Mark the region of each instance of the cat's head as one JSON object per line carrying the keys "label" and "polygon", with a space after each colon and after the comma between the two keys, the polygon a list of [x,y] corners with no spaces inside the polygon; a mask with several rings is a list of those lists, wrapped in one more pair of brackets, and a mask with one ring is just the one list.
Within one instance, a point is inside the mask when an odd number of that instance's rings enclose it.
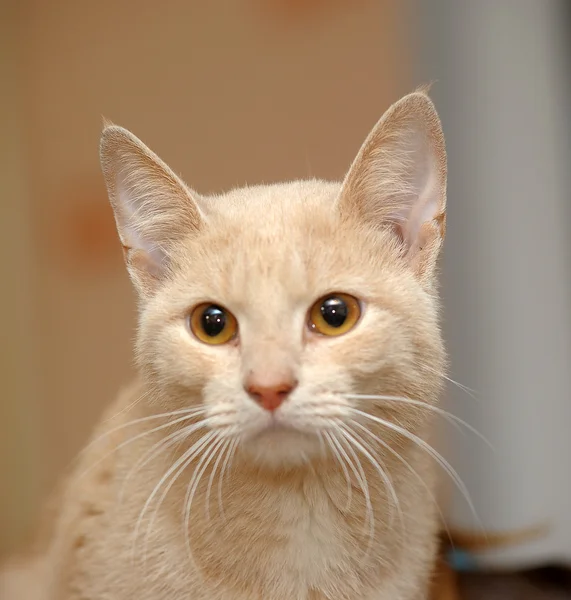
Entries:
{"label": "cat's head", "polygon": [[140,298],[140,323],[137,342],[138,362],[156,401],[169,410],[196,408],[206,432],[214,432],[221,448],[229,439],[238,441],[246,456],[269,465],[295,464],[319,456],[326,446],[340,452],[349,435],[358,440],[375,420],[396,414],[413,429],[429,415],[419,403],[435,403],[439,389],[444,357],[438,323],[435,290],[436,264],[445,229],[446,155],[440,123],[432,102],[423,92],[416,92],[395,103],[372,130],[342,183],[303,181],[238,189],[223,195],[203,197],[188,187],[154,154],[128,131],[113,125],[105,126],[101,146],[102,165],[130,275]]}

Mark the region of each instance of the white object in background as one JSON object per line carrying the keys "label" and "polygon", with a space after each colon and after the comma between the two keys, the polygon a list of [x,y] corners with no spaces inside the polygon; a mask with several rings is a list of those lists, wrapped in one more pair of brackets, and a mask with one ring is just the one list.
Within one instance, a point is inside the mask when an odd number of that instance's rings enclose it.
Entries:
{"label": "white object in background", "polygon": [[460,390],[451,385],[447,408],[486,435],[496,449],[493,453],[475,438],[451,437],[448,457],[468,487],[480,521],[475,519],[467,503],[456,492],[448,515],[450,527],[480,533],[482,528],[490,533],[516,532],[545,523],[550,527],[545,536],[474,556],[478,565],[492,567],[525,567],[559,560],[571,565],[571,288],[571,107],[568,90],[571,52],[565,46],[567,8],[563,2],[530,0],[419,0],[423,80],[438,80],[432,93],[442,117],[449,153],[449,216],[443,268],[444,324],[452,363],[452,376],[477,391],[478,401],[471,400]]}

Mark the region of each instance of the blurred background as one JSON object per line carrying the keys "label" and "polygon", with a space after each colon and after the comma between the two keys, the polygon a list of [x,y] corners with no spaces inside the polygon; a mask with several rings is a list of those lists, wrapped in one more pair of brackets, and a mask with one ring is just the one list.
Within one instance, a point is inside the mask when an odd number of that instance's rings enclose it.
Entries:
{"label": "blurred background", "polygon": [[436,81],[431,94],[441,115],[449,151],[449,226],[443,269],[445,331],[452,358],[451,377],[475,392],[450,384],[446,407],[485,434],[495,447],[493,453],[475,437],[446,433],[445,453],[469,487],[478,518],[454,491],[446,511],[452,526],[462,531],[516,532],[547,523],[547,534],[473,552],[462,568],[510,570],[571,563],[571,435],[571,236],[567,233],[571,220],[571,5],[565,0],[234,0],[207,3],[196,0],[74,2],[70,0],[0,0],[0,181],[3,330],[0,411],[0,555],[17,547],[33,531],[41,502],[86,439],[99,414],[131,375],[131,345],[135,323],[135,306],[98,165],[98,142],[103,116],[132,130],[199,192],[210,193],[240,185],[308,177],[341,179],[370,128],[390,104],[422,83]]}

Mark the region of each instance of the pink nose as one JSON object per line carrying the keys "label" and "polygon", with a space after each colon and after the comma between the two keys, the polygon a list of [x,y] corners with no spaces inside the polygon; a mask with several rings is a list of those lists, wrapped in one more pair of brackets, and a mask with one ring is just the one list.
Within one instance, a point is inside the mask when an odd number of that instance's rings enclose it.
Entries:
{"label": "pink nose", "polygon": [[273,411],[277,410],[295,388],[298,382],[294,380],[282,381],[275,384],[262,384],[251,379],[245,383],[245,389],[252,399],[256,402],[263,408],[269,411]]}

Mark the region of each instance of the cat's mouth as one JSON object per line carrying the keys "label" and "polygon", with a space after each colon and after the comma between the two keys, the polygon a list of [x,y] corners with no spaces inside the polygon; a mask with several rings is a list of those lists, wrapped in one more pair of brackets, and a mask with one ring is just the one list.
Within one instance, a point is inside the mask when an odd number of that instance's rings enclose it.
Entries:
{"label": "cat's mouth", "polygon": [[258,415],[258,419],[252,420],[242,432],[241,439],[245,450],[254,460],[267,466],[280,467],[286,466],[290,467],[307,463],[311,458],[322,452],[322,446],[320,442],[319,429],[312,424],[298,417],[277,411],[271,414]]}
{"label": "cat's mouth", "polygon": [[249,436],[252,441],[267,436],[279,436],[286,435],[303,436],[305,437],[309,435],[309,432],[303,428],[288,420],[273,414],[267,418],[263,424],[259,424],[256,428],[252,430]]}

